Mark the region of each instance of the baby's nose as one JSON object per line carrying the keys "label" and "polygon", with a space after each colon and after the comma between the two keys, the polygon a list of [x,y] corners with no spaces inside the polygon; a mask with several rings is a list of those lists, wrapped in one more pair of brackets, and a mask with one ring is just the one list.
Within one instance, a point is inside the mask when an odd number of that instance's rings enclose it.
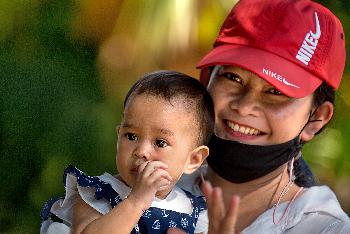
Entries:
{"label": "baby's nose", "polygon": [[135,149],[133,153],[134,156],[136,157],[144,160],[147,161],[151,160],[151,152],[152,148],[150,144],[146,143],[140,143]]}

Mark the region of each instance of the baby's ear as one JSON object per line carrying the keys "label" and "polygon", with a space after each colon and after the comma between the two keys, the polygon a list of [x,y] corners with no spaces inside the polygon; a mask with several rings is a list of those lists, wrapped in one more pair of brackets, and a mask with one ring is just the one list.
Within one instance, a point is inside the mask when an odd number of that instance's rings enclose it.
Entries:
{"label": "baby's ear", "polygon": [[184,169],[184,173],[186,174],[190,174],[200,167],[203,162],[207,157],[209,154],[209,148],[206,146],[202,145],[194,149],[190,154],[188,158]]}

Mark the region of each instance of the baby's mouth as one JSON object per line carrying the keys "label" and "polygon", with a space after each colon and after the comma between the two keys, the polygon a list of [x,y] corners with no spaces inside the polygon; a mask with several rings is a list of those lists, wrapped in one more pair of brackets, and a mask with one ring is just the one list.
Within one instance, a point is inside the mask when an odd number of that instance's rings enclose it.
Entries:
{"label": "baby's mouth", "polygon": [[140,165],[135,166],[137,165],[133,166],[130,171],[132,172],[130,173],[137,174],[139,169]]}

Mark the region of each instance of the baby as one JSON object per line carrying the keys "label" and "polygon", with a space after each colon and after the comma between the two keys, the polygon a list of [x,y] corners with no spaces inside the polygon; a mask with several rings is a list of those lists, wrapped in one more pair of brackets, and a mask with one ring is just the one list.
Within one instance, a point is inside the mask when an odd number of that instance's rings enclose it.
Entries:
{"label": "baby", "polygon": [[77,233],[142,233],[166,233],[169,228],[174,227],[182,229],[187,233],[199,233],[207,231],[206,208],[204,197],[197,197],[175,185],[182,175],[194,172],[202,163],[209,154],[207,145],[213,130],[214,120],[214,111],[211,98],[204,87],[195,79],[181,73],[170,71],[158,71],[146,75],[135,83],[131,88],[125,98],[123,116],[118,131],[116,160],[119,175],[113,176],[107,173],[97,177],[88,176],[73,166],[68,167],[65,171],[66,195],[64,199],[48,202],[42,212],[43,221],[40,233],[49,233],[57,230],[61,233],[73,231]]}

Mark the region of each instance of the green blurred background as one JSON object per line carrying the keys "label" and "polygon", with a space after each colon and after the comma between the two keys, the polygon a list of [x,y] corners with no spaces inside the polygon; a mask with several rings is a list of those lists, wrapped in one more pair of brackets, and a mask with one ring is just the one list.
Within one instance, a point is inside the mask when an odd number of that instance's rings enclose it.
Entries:
{"label": "green blurred background", "polygon": [[[224,18],[235,2],[231,0],[150,0],[144,1],[102,0],[0,0],[0,70],[1,74],[0,125],[1,158],[0,171],[0,233],[38,233],[40,225],[39,213],[41,206],[49,197],[63,195],[62,171],[69,164],[73,164],[89,174],[101,174],[105,171],[115,174],[115,128],[120,119],[123,98],[131,84],[144,73],[159,69],[175,69],[199,77],[195,65],[210,48]],[[328,129],[319,136],[313,143],[307,144],[304,150],[305,156],[320,182],[327,184],[335,190],[345,210],[350,213],[350,99],[349,65],[347,64],[345,78],[337,97],[336,117]],[[347,38],[349,38],[350,18],[350,1],[323,0],[322,3],[330,8],[343,22]]]}

